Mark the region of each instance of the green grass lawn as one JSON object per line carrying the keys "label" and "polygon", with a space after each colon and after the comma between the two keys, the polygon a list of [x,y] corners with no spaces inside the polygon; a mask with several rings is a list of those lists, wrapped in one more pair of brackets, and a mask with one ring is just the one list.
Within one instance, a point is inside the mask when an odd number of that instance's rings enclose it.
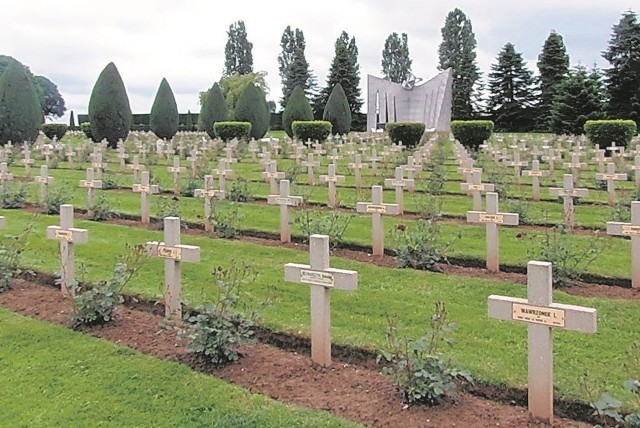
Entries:
{"label": "green grass lawn", "polygon": [[252,394],[217,378],[198,373],[183,365],[146,356],[134,350],[86,335],[18,315],[0,308],[0,376],[2,383],[0,390],[0,426],[76,427],[99,426],[111,427],[156,426],[269,427],[347,427],[356,425],[324,412],[312,411],[282,404],[261,395]]}
{"label": "green grass lawn", "polygon": [[[508,282],[469,277],[449,276],[429,272],[386,268],[339,258],[332,258],[332,267],[358,270],[360,277],[359,290],[353,293],[334,292],[332,302],[332,333],[335,342],[376,349],[383,347],[388,315],[397,314],[409,337],[417,337],[424,332],[436,301],[446,301],[451,320],[459,325],[451,353],[457,363],[470,370],[477,379],[520,387],[526,384],[526,330],[523,326],[488,319],[486,300],[492,294],[525,297],[527,292],[523,286]],[[308,263],[308,253],[284,248],[266,247],[247,243],[202,237],[183,236],[183,243],[200,246],[202,250],[202,263],[183,266],[184,298],[189,305],[196,305],[213,299],[214,289],[210,273],[215,266],[229,265],[233,259],[249,261],[260,273],[257,281],[247,291],[258,300],[266,299],[268,286],[276,286],[276,304],[266,309],[262,324],[279,331],[309,334],[309,289],[303,286],[283,283],[283,265],[289,262]],[[631,342],[638,339],[637,328],[640,323],[640,302],[635,300],[615,300],[575,297],[560,291],[554,291],[554,301],[597,308],[599,316],[599,331],[594,336],[560,331],[555,332],[556,384],[561,397],[584,399],[579,383],[581,374],[587,369],[593,381],[626,398],[622,385],[630,374],[624,367]],[[163,239],[161,232],[78,220],[75,226],[89,229],[89,242],[76,247],[77,266],[86,268],[86,279],[102,279],[108,277],[126,242],[134,244]],[[49,272],[59,271],[58,243],[43,238],[46,226],[59,223],[56,216],[33,216],[25,212],[2,210],[1,214],[7,216],[7,235],[18,235],[31,220],[35,222],[34,233],[30,236],[23,260],[25,265]],[[125,291],[159,300],[163,291],[163,265],[161,260],[151,260]]]}

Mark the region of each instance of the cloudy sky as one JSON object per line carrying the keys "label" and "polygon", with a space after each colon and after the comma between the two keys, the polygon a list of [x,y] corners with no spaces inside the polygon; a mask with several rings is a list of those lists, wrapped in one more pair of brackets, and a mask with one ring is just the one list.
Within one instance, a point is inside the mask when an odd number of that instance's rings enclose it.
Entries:
{"label": "cloudy sky", "polygon": [[477,52],[479,65],[485,76],[504,43],[513,42],[535,72],[536,59],[547,36],[553,30],[563,35],[572,63],[608,65],[601,57],[610,37],[611,28],[626,10],[640,11],[637,0],[541,0],[532,1],[494,0],[427,1],[413,0],[328,0],[312,2],[301,0],[241,0],[217,2],[202,0],[112,0],[108,2],[25,0],[0,0],[3,18],[0,54],[12,56],[28,66],[34,74],[44,75],[57,84],[68,108],[77,114],[86,113],[91,90],[101,70],[111,61],[115,62],[124,81],[134,113],[149,113],[161,78],[167,78],[175,94],[180,112],[199,112],[198,94],[220,79],[224,61],[224,50],[229,24],[239,20],[245,21],[249,41],[253,43],[254,69],[266,71],[270,93],[268,98],[277,101],[281,94],[277,57],[280,52],[280,38],[286,25],[303,30],[307,44],[306,57],[319,82],[324,85],[334,50],[334,42],[343,29],[356,38],[358,48],[362,91],[365,96],[366,74],[380,75],[381,54],[385,39],[393,32],[408,34],[414,74],[426,79],[437,73],[437,49],[441,39],[441,29],[448,11],[460,7],[471,20],[478,44]]}

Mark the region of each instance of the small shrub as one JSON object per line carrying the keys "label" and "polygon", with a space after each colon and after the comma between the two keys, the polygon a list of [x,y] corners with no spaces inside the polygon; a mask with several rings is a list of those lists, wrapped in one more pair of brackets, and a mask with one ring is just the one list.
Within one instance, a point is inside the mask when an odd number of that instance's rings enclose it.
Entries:
{"label": "small shrub", "polygon": [[637,135],[637,124],[632,120],[589,120],[585,122],[584,129],[585,133],[591,142],[603,149],[611,145],[614,141],[617,146],[627,146],[633,137]]}
{"label": "small shrub", "polygon": [[401,142],[408,148],[413,148],[419,143],[425,131],[425,123],[401,122],[393,122],[386,125],[386,130],[389,134],[391,141],[395,144]]}
{"label": "small shrub", "polygon": [[213,216],[212,221],[214,225],[215,234],[220,238],[231,239],[235,238],[239,232],[239,226],[243,218],[239,213],[237,204],[232,203],[226,208],[222,208],[217,203],[213,208]]}
{"label": "small shrub", "polygon": [[185,184],[183,185],[181,189],[180,194],[185,197],[193,197],[196,189],[202,189],[203,187],[203,182],[202,182],[198,180],[190,180]]}
{"label": "small shrub", "polygon": [[107,197],[104,193],[99,193],[95,199],[93,204],[88,207],[88,219],[95,221],[104,221],[109,220],[113,217],[114,213],[111,205]]}
{"label": "small shrub", "polygon": [[119,304],[124,301],[121,292],[126,285],[139,271],[148,259],[145,245],[131,246],[127,244],[127,251],[114,268],[113,276],[109,279],[92,284],[87,287],[76,287],[76,295],[73,300],[73,311],[71,315],[75,327],[84,326],[102,325],[113,319],[113,313]]}
{"label": "small shrub", "polygon": [[512,198],[507,198],[504,202],[504,212],[517,213],[519,216],[519,224],[524,225],[534,224],[534,220],[531,217],[530,213],[532,208],[531,204],[528,200],[524,199]]}
{"label": "small shrub", "polygon": [[248,202],[253,200],[250,190],[249,185],[249,181],[245,179],[235,179],[228,184],[227,193],[226,197],[231,201],[236,202]]}
{"label": "small shrub", "polygon": [[17,277],[24,273],[23,269],[20,265],[21,259],[28,242],[28,238],[34,227],[36,221],[31,221],[20,235],[7,237],[0,245],[0,293],[10,289],[12,279]]}
{"label": "small shrub", "polygon": [[46,199],[42,202],[41,211],[44,214],[52,215],[60,213],[60,206],[64,204],[68,204],[72,199],[72,195],[71,191],[68,186],[60,186],[58,187],[50,188],[47,194]]}
{"label": "small shrub", "polygon": [[25,205],[27,194],[26,188],[22,185],[16,187],[10,187],[6,189],[6,191],[0,193],[0,207],[4,209],[14,209],[23,208]]}
{"label": "small shrub", "polygon": [[399,325],[397,317],[393,316],[389,317],[386,334],[387,342],[387,348],[378,357],[378,361],[383,360],[390,365],[384,367],[383,372],[393,377],[393,383],[401,389],[407,404],[419,403],[432,406],[457,397],[457,388],[456,379],[463,379],[472,382],[469,372],[453,367],[451,363],[443,358],[439,348],[442,343],[453,345],[449,335],[457,329],[456,325],[448,322],[447,318],[448,314],[444,303],[440,301],[435,303],[435,311],[430,320],[430,326],[425,335],[413,341],[409,340],[405,337],[400,337],[398,333]]}
{"label": "small shrub", "polygon": [[103,175],[102,182],[102,190],[118,189],[120,186],[117,176],[109,174],[110,175]]}
{"label": "small shrub", "polygon": [[212,272],[217,290],[217,295],[214,303],[196,308],[196,313],[188,317],[186,321],[187,327],[180,332],[181,336],[185,336],[191,338],[190,349],[206,358],[210,363],[218,365],[236,361],[241,358],[236,349],[239,344],[249,341],[254,335],[254,323],[260,314],[256,311],[249,311],[248,315],[242,315],[238,309],[248,295],[243,289],[255,282],[257,275],[256,270],[246,263],[233,261],[229,268],[218,267]]}
{"label": "small shrub", "polygon": [[214,131],[216,136],[224,141],[229,141],[235,138],[239,140],[244,140],[248,139],[251,132],[252,126],[250,122],[216,122],[213,126]]}
{"label": "small shrub", "polygon": [[483,120],[464,121],[458,120],[451,121],[451,130],[455,139],[459,141],[463,146],[472,151],[475,152],[482,143],[490,138],[493,133],[494,125],[493,121]]}
{"label": "small shrub", "polygon": [[89,122],[84,122],[80,124],[80,128],[87,138],[92,139],[91,123]]}
{"label": "small shrub", "polygon": [[308,209],[303,207],[295,214],[293,223],[299,226],[306,242],[308,242],[311,235],[318,234],[329,236],[332,247],[339,246],[343,241],[344,234],[348,226],[353,218],[353,214],[346,214],[337,210],[330,211],[318,209]]}
{"label": "small shrub", "polygon": [[58,141],[62,139],[66,133],[68,128],[66,124],[56,123],[50,123],[46,124],[42,124],[40,129],[49,139],[53,140],[55,136]]}
{"label": "small shrub", "polygon": [[157,206],[157,213],[158,218],[162,220],[167,217],[180,217],[181,211],[179,198],[175,197],[166,197],[162,196],[164,197],[160,197],[156,200]]}
{"label": "small shrub", "polygon": [[392,236],[396,249],[396,255],[395,259],[399,267],[405,268],[406,267],[440,272],[441,270],[436,264],[446,259],[446,254],[454,241],[461,238],[460,232],[454,236],[452,241],[445,243],[439,243],[440,231],[437,221],[427,220],[418,220],[410,226],[406,226],[401,224],[392,232]]}
{"label": "small shrub", "polygon": [[294,136],[303,143],[309,140],[313,142],[317,141],[321,142],[327,139],[327,137],[332,133],[332,126],[331,122],[325,121],[293,121],[291,125]]}

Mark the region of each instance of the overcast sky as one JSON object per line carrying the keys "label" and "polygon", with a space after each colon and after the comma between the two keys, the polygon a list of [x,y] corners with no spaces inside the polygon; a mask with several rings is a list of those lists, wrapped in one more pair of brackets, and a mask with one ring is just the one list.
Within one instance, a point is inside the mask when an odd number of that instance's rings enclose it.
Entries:
{"label": "overcast sky", "polygon": [[[537,57],[548,34],[553,30],[563,35],[572,63],[608,65],[600,56],[608,43],[612,27],[626,10],[639,11],[638,0],[555,0],[519,1],[509,0],[427,1],[398,0],[394,1],[334,0],[307,2],[303,0],[241,0],[216,2],[203,0],[114,0],[99,2],[72,0],[47,1],[43,0],[0,0],[3,19],[0,54],[10,55],[29,67],[34,74],[44,75],[54,82],[65,99],[67,108],[76,114],[86,113],[91,90],[101,70],[111,61],[116,64],[124,81],[133,113],[148,113],[162,77],[167,78],[175,94],[180,112],[199,112],[198,94],[220,79],[224,62],[224,50],[229,24],[239,20],[245,21],[249,41],[253,43],[254,71],[267,71],[268,98],[277,102],[281,94],[277,57],[280,52],[280,38],[287,25],[303,30],[306,41],[306,57],[320,84],[324,85],[334,50],[334,42],[343,29],[355,37],[358,46],[362,94],[365,99],[366,74],[381,75],[381,54],[385,39],[393,32],[407,32],[414,74],[426,80],[437,73],[437,49],[441,39],[441,30],[447,13],[457,7],[461,8],[472,22],[477,41],[478,64],[485,76],[505,42],[513,42],[534,71]],[[68,113],[61,121],[68,122]]]}

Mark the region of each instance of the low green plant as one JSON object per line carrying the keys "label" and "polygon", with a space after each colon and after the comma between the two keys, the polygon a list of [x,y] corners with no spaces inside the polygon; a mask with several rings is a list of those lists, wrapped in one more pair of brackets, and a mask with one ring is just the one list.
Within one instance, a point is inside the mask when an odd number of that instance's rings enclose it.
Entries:
{"label": "low green plant", "polygon": [[88,206],[88,219],[95,221],[104,221],[109,220],[113,217],[114,213],[110,202],[105,193],[99,193],[97,197],[94,200],[92,204]]}
{"label": "low green plant", "polygon": [[156,204],[157,208],[156,212],[159,219],[163,219],[167,217],[180,217],[181,212],[180,201],[178,197],[162,196],[156,199]]}
{"label": "low green plant", "polygon": [[230,182],[228,186],[227,193],[227,199],[234,202],[249,202],[253,200],[253,199],[248,180],[244,179],[235,179]]}
{"label": "low green plant", "polygon": [[42,124],[40,128],[45,135],[52,140],[56,137],[58,141],[62,139],[68,130],[68,126],[66,124],[56,123],[46,123]]}
{"label": "low green plant", "polygon": [[444,357],[440,349],[441,344],[453,345],[450,335],[457,330],[457,326],[447,320],[448,315],[444,302],[439,301],[435,303],[435,310],[430,320],[430,325],[425,334],[413,341],[399,335],[399,324],[397,316],[389,316],[386,334],[387,348],[380,353],[377,358],[378,362],[384,361],[385,365],[382,372],[392,376],[394,384],[402,391],[405,401],[410,404],[425,404],[431,406],[439,404],[446,400],[456,400],[458,387],[456,381],[461,380],[472,382],[470,374],[466,371],[453,366],[451,362]]}
{"label": "low green plant", "polygon": [[73,300],[73,310],[71,317],[75,327],[101,325],[107,323],[113,319],[113,314],[118,305],[123,303],[122,290],[144,265],[148,259],[146,248],[142,245],[132,245],[126,244],[126,251],[115,266],[112,277],[106,280],[83,286],[77,284],[73,285],[76,294]]}
{"label": "low green plant", "polygon": [[519,224],[524,225],[533,224],[533,220],[531,217],[532,208],[531,204],[528,200],[520,198],[505,198],[503,212],[517,213],[519,217]]}
{"label": "low green plant", "polygon": [[391,232],[391,236],[393,244],[396,249],[396,255],[395,259],[399,267],[405,268],[406,267],[441,272],[441,270],[436,264],[442,261],[446,261],[446,254],[456,240],[461,238],[461,232],[456,235],[452,236],[450,241],[444,243],[440,242],[440,229],[437,221],[420,219],[408,226],[400,224]]}
{"label": "low green plant", "polygon": [[589,241],[587,245],[577,243],[568,229],[562,224],[546,230],[544,234],[535,236],[536,242],[528,251],[530,259],[552,262],[553,286],[557,288],[572,286],[575,282],[580,280],[583,274],[609,244],[610,240],[604,240],[602,235],[596,231],[593,239]]}
{"label": "low green plant", "polygon": [[311,235],[318,234],[330,236],[329,237],[332,248],[338,246],[343,242],[344,234],[354,216],[351,214],[347,214],[338,210],[333,210],[311,209],[303,206],[295,212],[293,223],[299,226],[306,242],[308,242]]}
{"label": "low green plant", "polygon": [[223,238],[230,239],[236,238],[239,232],[239,228],[243,218],[239,212],[237,204],[233,203],[226,207],[222,207],[218,204],[215,204],[213,208],[212,223],[213,223],[216,236]]}
{"label": "low green plant", "polygon": [[195,180],[191,179],[186,184],[182,186],[181,191],[181,195],[187,197],[193,197],[196,189],[200,188],[200,189],[204,188],[204,186],[203,182],[199,180]]}
{"label": "low green plant", "polygon": [[260,312],[254,309],[250,309],[243,314],[239,309],[249,307],[248,299],[249,295],[244,289],[256,281],[257,271],[247,263],[233,260],[229,267],[219,266],[212,271],[216,288],[216,294],[214,302],[195,308],[195,313],[186,318],[186,327],[180,332],[181,336],[191,338],[189,349],[201,355],[209,362],[216,365],[237,361],[240,357],[237,351],[237,346],[252,339],[255,333],[254,327]]}
{"label": "low green plant", "polygon": [[60,186],[50,187],[45,199],[41,204],[41,212],[44,214],[52,215],[60,213],[60,206],[64,204],[68,204],[72,199],[72,192],[68,186],[62,185]]}
{"label": "low green plant", "polygon": [[21,185],[14,187],[7,187],[2,191],[0,193],[0,207],[4,209],[11,209],[24,208],[27,196],[27,192],[25,186]]}
{"label": "low green plant", "polygon": [[416,203],[417,213],[420,218],[429,220],[433,220],[442,217],[443,201],[441,197],[433,194],[425,193],[416,199]]}
{"label": "low green plant", "polygon": [[28,238],[33,230],[35,224],[35,220],[27,224],[27,226],[18,236],[7,236],[0,244],[0,293],[10,289],[12,280],[26,272],[30,272],[23,269],[20,262],[28,243]]}
{"label": "low green plant", "polygon": [[102,189],[105,190],[114,189],[118,189],[120,186],[118,178],[114,175],[108,174],[109,175],[104,175],[102,179]]}

